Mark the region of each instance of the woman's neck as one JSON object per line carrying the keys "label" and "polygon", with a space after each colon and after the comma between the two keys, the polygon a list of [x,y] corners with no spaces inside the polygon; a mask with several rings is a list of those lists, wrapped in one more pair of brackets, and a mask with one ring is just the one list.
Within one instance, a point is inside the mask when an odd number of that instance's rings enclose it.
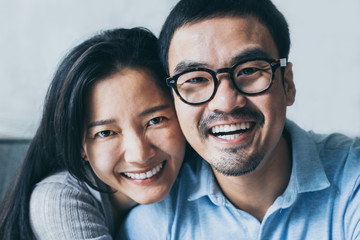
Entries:
{"label": "woman's neck", "polygon": [[131,208],[132,208],[137,205],[137,203],[126,195],[118,191],[117,192],[110,194],[110,200],[112,205],[113,211],[114,216],[115,226],[119,226],[118,225],[122,220]]}

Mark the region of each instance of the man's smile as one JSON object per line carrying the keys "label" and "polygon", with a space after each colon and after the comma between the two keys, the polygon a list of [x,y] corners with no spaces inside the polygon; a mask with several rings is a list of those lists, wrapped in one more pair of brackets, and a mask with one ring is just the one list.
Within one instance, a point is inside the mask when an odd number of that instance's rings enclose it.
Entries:
{"label": "man's smile", "polygon": [[227,140],[232,140],[238,137],[243,133],[247,131],[252,128],[255,124],[254,122],[244,122],[240,123],[230,124],[218,125],[213,127],[209,130],[209,134],[210,134],[216,137]]}

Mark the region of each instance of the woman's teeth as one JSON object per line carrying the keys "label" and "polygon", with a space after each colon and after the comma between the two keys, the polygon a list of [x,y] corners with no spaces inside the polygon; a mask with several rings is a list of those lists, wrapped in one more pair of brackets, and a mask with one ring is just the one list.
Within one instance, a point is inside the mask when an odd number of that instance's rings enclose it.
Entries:
{"label": "woman's teeth", "polygon": [[164,163],[163,161],[162,163],[158,165],[152,169],[144,173],[122,173],[126,176],[130,178],[138,180],[142,180],[153,177],[155,175],[160,172],[160,171],[163,167]]}

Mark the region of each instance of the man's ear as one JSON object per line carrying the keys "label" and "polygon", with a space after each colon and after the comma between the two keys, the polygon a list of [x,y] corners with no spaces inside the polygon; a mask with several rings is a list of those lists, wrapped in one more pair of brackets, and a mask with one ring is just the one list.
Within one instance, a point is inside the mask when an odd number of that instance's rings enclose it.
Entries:
{"label": "man's ear", "polygon": [[292,68],[293,64],[290,62],[288,62],[284,73],[284,89],[287,101],[287,106],[291,106],[295,101],[296,90],[295,85],[293,79],[293,73]]}

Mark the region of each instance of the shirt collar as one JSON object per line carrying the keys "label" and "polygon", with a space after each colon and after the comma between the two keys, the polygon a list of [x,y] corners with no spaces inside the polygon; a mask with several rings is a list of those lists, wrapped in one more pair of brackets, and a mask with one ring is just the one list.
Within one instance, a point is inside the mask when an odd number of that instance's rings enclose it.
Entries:
{"label": "shirt collar", "polygon": [[188,198],[189,201],[193,201],[205,196],[208,196],[213,203],[219,205],[223,205],[225,202],[225,198],[220,189],[214,176],[213,171],[209,163],[208,163],[199,156],[197,154],[197,158],[195,161],[197,162],[196,166],[195,179],[197,180],[194,185],[194,189]]}
{"label": "shirt collar", "polygon": [[290,136],[292,148],[293,165],[289,187],[294,187],[297,193],[301,193],[306,192],[317,191],[322,190],[330,186],[330,184],[327,177],[320,158],[318,147],[311,136],[311,134],[298,127],[295,123],[290,120],[286,120],[285,129]]}

